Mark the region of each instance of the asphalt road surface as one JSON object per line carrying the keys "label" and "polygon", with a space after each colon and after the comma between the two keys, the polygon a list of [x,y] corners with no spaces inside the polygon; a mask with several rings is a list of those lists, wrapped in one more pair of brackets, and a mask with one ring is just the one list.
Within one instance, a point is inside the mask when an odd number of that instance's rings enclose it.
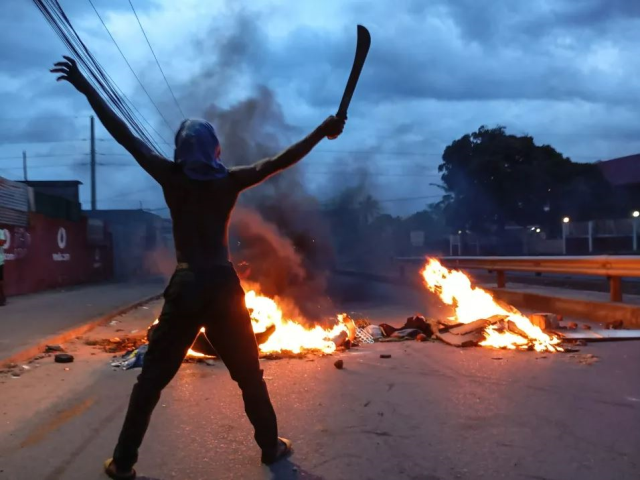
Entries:
{"label": "asphalt road surface", "polygon": [[91,284],[9,298],[7,305],[0,310],[0,358],[6,358],[42,340],[47,337],[97,318],[117,309],[121,308],[145,298],[162,293],[164,286],[162,280],[151,279],[139,282]]}
{"label": "asphalt road surface", "polygon": [[[238,389],[222,365],[185,364],[160,401],[141,452],[137,469],[142,478],[162,480],[270,479],[349,480],[405,479],[410,480],[491,479],[538,480],[632,480],[640,476],[640,342],[589,345],[576,355],[497,351],[483,348],[458,349],[437,343],[403,342],[362,347],[339,355],[345,362],[344,371],[333,368],[335,357],[264,361],[265,374],[280,421],[281,434],[294,440],[295,453],[290,460],[269,468],[261,466],[249,422],[245,418]],[[101,462],[112,453],[137,371],[114,371],[108,365],[108,356],[85,347],[76,351],[77,361],[65,370],[65,365],[43,364],[18,378],[0,377],[0,480],[102,480]],[[397,323],[418,310],[435,316],[446,314],[431,297],[401,287],[350,280],[339,282],[333,293],[343,310],[357,310],[376,319]],[[595,354],[588,365],[583,354]],[[379,358],[383,352],[393,355],[390,359]]]}

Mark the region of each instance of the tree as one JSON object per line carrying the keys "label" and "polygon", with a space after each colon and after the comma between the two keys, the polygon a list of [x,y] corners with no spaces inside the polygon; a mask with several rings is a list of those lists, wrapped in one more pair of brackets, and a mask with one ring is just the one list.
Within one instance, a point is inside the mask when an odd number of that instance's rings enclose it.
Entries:
{"label": "tree", "polygon": [[527,135],[521,136],[506,134],[505,127],[487,128],[483,126],[477,131],[457,139],[445,149],[442,163],[439,167],[446,195],[441,204],[449,225],[455,229],[481,232],[502,231],[508,223],[521,226],[538,225],[549,228],[557,225],[562,216],[569,215],[578,220],[582,217],[594,218],[609,214],[616,208],[612,201],[602,201],[606,198],[612,198],[611,189],[595,164],[576,164],[549,145],[536,145],[532,137]]}

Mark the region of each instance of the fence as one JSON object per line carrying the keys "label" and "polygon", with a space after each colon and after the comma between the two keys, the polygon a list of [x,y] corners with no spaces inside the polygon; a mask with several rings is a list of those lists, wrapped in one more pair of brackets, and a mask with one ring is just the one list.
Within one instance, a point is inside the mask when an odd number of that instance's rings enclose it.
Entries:
{"label": "fence", "polygon": [[[640,277],[640,256],[567,256],[565,257],[444,257],[440,259],[442,263],[451,268],[466,270],[485,270],[496,275],[496,280],[498,288],[505,288],[506,282],[506,272],[528,272],[540,274],[545,273],[578,275],[604,277],[609,279],[611,302],[622,302],[621,278]],[[401,276],[404,270],[403,264],[425,264],[425,257],[406,257],[396,259],[400,262]]]}

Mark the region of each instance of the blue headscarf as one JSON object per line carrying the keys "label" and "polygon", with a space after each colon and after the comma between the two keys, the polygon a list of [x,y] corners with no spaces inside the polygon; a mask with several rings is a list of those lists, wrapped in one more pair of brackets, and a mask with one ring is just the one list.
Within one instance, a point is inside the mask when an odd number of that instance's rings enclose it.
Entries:
{"label": "blue headscarf", "polygon": [[188,119],[182,122],[176,134],[174,159],[177,164],[181,166],[185,174],[190,178],[196,180],[210,180],[222,178],[228,175],[228,170],[220,161],[220,144],[213,127],[210,123],[204,120]]}

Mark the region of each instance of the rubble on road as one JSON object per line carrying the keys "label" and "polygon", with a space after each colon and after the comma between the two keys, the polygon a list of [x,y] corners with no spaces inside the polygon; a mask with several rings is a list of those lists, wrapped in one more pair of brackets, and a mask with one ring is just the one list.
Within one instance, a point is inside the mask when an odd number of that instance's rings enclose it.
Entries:
{"label": "rubble on road", "polygon": [[44,353],[61,352],[65,352],[64,348],[60,345],[47,345],[46,344]]}
{"label": "rubble on road", "polygon": [[54,356],[54,359],[55,363],[64,363],[64,364],[68,363],[72,363],[74,360],[74,356],[66,353],[59,353]]}
{"label": "rubble on road", "polygon": [[130,350],[116,360],[112,361],[111,364],[112,367],[121,368],[124,370],[127,370],[135,368],[141,368],[143,364],[145,355],[149,346],[145,344],[134,350]]}
{"label": "rubble on road", "polygon": [[115,338],[97,340],[93,339],[86,340],[84,343],[89,346],[93,346],[100,347],[105,353],[112,353],[125,352],[137,349],[140,346],[146,343],[145,339],[125,337],[124,338],[114,337]]}

